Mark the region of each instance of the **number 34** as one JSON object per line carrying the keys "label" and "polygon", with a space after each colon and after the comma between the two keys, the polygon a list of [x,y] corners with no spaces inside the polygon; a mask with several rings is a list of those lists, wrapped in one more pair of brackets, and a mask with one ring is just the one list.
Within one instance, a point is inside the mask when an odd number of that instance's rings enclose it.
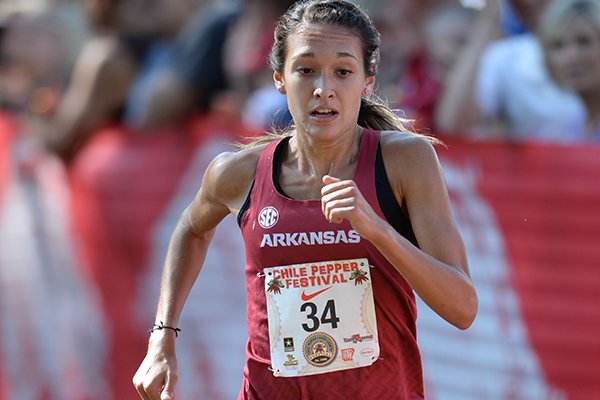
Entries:
{"label": "number 34", "polygon": [[333,329],[337,328],[340,319],[337,317],[335,309],[335,300],[329,299],[326,304],[320,318],[317,317],[318,310],[316,304],[311,302],[303,303],[300,308],[301,313],[307,312],[306,316],[310,323],[303,323],[302,328],[307,332],[313,332],[320,328],[320,324],[330,324]]}

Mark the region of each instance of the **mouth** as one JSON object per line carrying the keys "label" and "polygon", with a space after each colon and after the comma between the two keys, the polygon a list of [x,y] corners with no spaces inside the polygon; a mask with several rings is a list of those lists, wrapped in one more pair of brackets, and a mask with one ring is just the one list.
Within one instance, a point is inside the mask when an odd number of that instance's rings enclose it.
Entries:
{"label": "mouth", "polygon": [[329,108],[316,108],[310,112],[310,116],[315,119],[322,120],[326,120],[334,118],[339,114],[336,110]]}
{"label": "mouth", "polygon": [[569,68],[564,70],[562,76],[568,81],[575,80],[579,80],[585,78],[587,75],[589,70],[587,68],[577,67],[572,67],[574,68]]}

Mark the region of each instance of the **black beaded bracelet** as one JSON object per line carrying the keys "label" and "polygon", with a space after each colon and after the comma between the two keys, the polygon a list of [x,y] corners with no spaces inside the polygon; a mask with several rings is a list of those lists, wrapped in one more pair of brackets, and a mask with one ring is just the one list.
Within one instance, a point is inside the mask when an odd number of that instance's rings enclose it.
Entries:
{"label": "black beaded bracelet", "polygon": [[181,329],[179,328],[163,325],[165,324],[161,321],[160,322],[159,320],[160,324],[153,324],[152,328],[149,329],[148,332],[150,334],[157,330],[169,329],[174,331],[176,336],[177,337],[178,337],[178,333],[181,332]]}

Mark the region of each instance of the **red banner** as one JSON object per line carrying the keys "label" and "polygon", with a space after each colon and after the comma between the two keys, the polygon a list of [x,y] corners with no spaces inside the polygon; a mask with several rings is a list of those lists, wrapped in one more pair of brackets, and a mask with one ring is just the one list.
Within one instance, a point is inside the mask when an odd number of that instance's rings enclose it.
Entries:
{"label": "red banner", "polygon": [[600,311],[597,305],[600,279],[600,146],[565,146],[449,141],[447,150],[440,150],[454,209],[466,243],[473,277],[480,297],[480,309],[475,324],[467,332],[458,332],[446,326],[422,306],[420,324],[426,377],[431,389],[430,398],[493,399],[595,399],[600,397]]}
{"label": "red banner", "polygon": [[[27,140],[13,133],[14,126],[0,121],[0,316],[0,387],[0,400],[116,400],[137,398],[130,381],[143,355],[158,296],[160,274],[168,240],[179,215],[195,194],[207,164],[218,153],[231,147],[225,144],[239,127],[203,120],[187,132],[137,138],[119,129],[103,131],[84,149],[67,174],[55,158],[28,150]],[[480,298],[480,310],[474,325],[467,331],[456,330],[419,303],[419,340],[422,350],[428,399],[565,399],[588,400],[600,398],[600,308],[596,306],[600,285],[600,147],[448,141],[448,149],[439,149],[454,209],[468,251],[471,271]],[[184,333],[178,338],[180,369],[178,400],[236,398],[240,386],[246,335],[244,310],[244,254],[238,227],[230,217],[217,230],[202,273],[188,300],[181,323]]]}

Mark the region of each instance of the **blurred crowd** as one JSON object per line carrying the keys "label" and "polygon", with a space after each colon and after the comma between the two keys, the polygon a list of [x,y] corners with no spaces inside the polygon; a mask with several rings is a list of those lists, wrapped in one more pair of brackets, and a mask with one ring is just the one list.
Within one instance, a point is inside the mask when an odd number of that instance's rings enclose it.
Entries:
{"label": "blurred crowd", "polygon": [[[1,0],[0,7],[2,30],[0,53],[0,108],[28,121],[29,131],[48,149],[68,160],[94,131],[106,124],[120,122],[142,135],[175,126],[200,113],[219,113],[253,128],[264,129],[289,122],[284,98],[273,89],[271,74],[266,63],[274,21],[292,0]],[[360,0],[360,4],[370,12],[382,34],[381,63],[378,73],[378,93],[403,115],[414,120],[416,129],[430,133],[558,142],[598,141],[600,134],[600,7],[597,0],[487,0]]]}

